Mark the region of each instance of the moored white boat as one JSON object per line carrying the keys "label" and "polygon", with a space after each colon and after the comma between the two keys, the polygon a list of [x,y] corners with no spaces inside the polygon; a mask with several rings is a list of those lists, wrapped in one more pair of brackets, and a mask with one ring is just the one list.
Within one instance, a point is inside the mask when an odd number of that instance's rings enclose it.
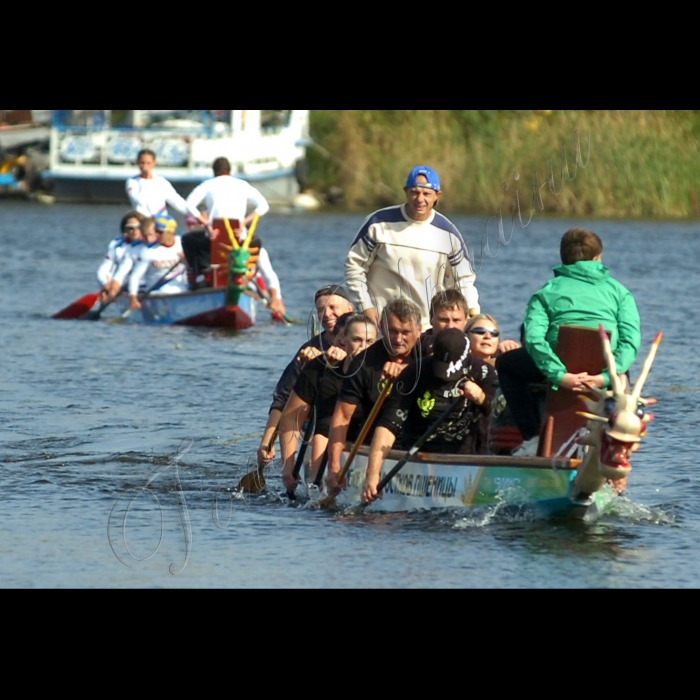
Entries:
{"label": "moored white boat", "polygon": [[219,157],[227,157],[233,165],[233,175],[252,183],[273,205],[300,206],[299,194],[305,185],[305,151],[309,143],[308,124],[309,110],[54,110],[50,136],[50,165],[45,177],[49,180],[57,200],[126,203],[125,180],[138,172],[135,164],[138,152],[146,147],[157,154],[158,173],[170,181],[182,196],[187,196],[195,186],[212,176],[212,162]]}

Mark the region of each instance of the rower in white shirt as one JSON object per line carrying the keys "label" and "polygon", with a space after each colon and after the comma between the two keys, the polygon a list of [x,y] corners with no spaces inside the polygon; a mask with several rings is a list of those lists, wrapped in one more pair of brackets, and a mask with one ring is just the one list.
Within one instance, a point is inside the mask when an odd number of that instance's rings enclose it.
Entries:
{"label": "rower in white shirt", "polygon": [[[144,255],[146,250],[154,246],[158,243],[158,237],[155,231],[155,220],[151,217],[146,217],[141,223],[141,230],[142,240],[135,241],[128,248],[121,262],[118,267],[108,288],[109,292],[109,300],[113,301],[119,294],[126,285],[126,283],[133,269]],[[142,278],[139,291],[144,291],[146,288],[145,281]]]}
{"label": "rower in white shirt", "polygon": [[110,242],[105,257],[96,274],[97,281],[103,290],[100,300],[103,304],[109,299],[114,297],[118,291],[119,285],[115,285],[115,278],[118,270],[126,258],[130,258],[133,248],[141,243],[142,237],[142,224],[144,217],[136,211],[129,211],[122,218],[120,224],[121,235]]}
{"label": "rower in white shirt", "polygon": [[143,149],[138,153],[137,162],[140,171],[139,175],[129,178],[126,182],[126,192],[133,208],[145,216],[150,216],[156,218],[163,213],[168,213],[167,207],[170,206],[182,214],[190,213],[203,225],[208,224],[208,218],[195,207],[190,206],[183,197],[179,195],[171,183],[163,177],[153,173],[156,163],[156,155],[151,149]]}
{"label": "rower in white shirt", "polygon": [[142,307],[138,296],[140,288],[151,289],[160,283],[156,290],[160,294],[174,294],[188,291],[187,272],[180,236],[176,235],[177,222],[170,216],[166,214],[156,218],[155,229],[159,240],[155,245],[145,248],[141,253],[129,277],[128,284],[131,311]]}

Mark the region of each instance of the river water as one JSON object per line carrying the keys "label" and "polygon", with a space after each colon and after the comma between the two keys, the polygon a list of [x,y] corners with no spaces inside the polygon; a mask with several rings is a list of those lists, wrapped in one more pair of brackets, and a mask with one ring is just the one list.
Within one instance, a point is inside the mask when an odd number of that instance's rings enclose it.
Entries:
{"label": "river water", "polygon": [[[604,263],[636,295],[643,322],[643,349],[633,371],[637,373],[657,331],[665,335],[644,394],[659,399],[648,437],[634,458],[629,490],[613,512],[590,524],[555,522],[491,511],[350,517],[290,505],[284,498],[278,469],[269,473],[267,494],[242,499],[234,489],[252,463],[277,375],[307,337],[307,325],[283,326],[271,323],[261,308],[258,326],[238,334],[194,329],[52,320],[51,315],[95,288],[94,273],[124,211],[120,206],[53,205],[9,200],[0,201],[0,241],[4,266],[0,282],[0,525],[0,587],[10,588],[695,588],[700,580],[700,562],[693,555],[699,539],[700,513],[697,458],[700,369],[696,304],[700,296],[698,227],[689,223],[571,221],[534,218],[528,228],[516,228],[508,245],[497,247],[492,224],[490,254],[479,269],[478,282],[483,309],[498,318],[507,337],[516,337],[527,298],[552,275],[561,235],[571,225],[587,225],[604,238]],[[263,218],[259,230],[280,277],[290,316],[307,319],[316,287],[341,280],[343,257],[364,217],[350,214],[281,212]],[[478,251],[487,217],[454,217],[455,222]]]}

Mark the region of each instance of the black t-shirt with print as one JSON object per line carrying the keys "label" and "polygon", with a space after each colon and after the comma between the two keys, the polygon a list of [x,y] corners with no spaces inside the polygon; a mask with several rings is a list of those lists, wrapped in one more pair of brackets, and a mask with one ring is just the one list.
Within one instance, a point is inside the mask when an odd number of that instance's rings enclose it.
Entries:
{"label": "black t-shirt with print", "polygon": [[[433,376],[431,357],[412,365],[401,375],[405,391],[392,390],[385,402],[376,424],[390,430],[397,438],[394,449],[409,449],[456,399],[455,388],[459,380],[445,381]],[[492,366],[470,355],[462,375],[477,384],[486,393],[486,399],[480,407],[465,397],[454,409],[435,434],[424,443],[422,450],[428,452],[462,454],[486,454],[488,450],[488,417],[498,384],[496,373]]]}

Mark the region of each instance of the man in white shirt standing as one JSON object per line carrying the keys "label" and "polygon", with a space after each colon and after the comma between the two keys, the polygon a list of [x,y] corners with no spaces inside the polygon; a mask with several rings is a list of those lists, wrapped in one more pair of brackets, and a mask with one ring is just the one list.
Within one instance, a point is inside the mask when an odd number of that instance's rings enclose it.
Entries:
{"label": "man in white shirt standing", "polygon": [[424,330],[430,327],[430,302],[437,291],[453,288],[461,291],[468,303],[470,316],[480,313],[479,297],[475,284],[476,276],[472,268],[466,245],[461,234],[452,222],[434,209],[442,193],[439,177],[433,168],[422,165],[414,168],[409,174],[405,185],[406,203],[376,211],[365,220],[348,252],[345,267],[346,286],[360,299],[360,309],[378,323],[379,312],[391,298],[403,296],[419,306]]}
{"label": "man in white shirt standing", "polygon": [[[246,240],[247,228],[257,216],[262,217],[270,211],[269,203],[259,191],[247,182],[231,175],[231,163],[226,157],[219,157],[212,163],[214,177],[198,185],[187,198],[187,203],[190,208],[196,208],[205,202],[208,217],[210,224],[224,219],[228,220],[236,237],[240,243]],[[251,251],[255,251],[257,271],[262,277],[270,296],[270,310],[283,315],[287,313],[282,298],[279,279],[272,266],[268,253],[256,237],[251,243]],[[210,240],[198,240],[191,243],[209,248]]]}
{"label": "man in white shirt standing", "polygon": [[151,149],[142,149],[137,156],[137,164],[140,171],[139,175],[129,178],[126,183],[126,192],[133,208],[145,216],[156,218],[161,215],[168,212],[166,207],[170,206],[184,215],[188,213],[195,217],[203,226],[209,222],[206,215],[201,214],[196,207],[191,207],[183,197],[179,195],[171,183],[163,177],[153,173],[156,163],[156,155]]}
{"label": "man in white shirt standing", "polygon": [[[252,222],[256,214],[261,217],[268,213],[270,207],[264,196],[255,188],[247,182],[231,175],[231,164],[227,158],[219,157],[213,163],[213,169],[214,177],[203,182],[194,189],[187,198],[186,202],[189,208],[196,211],[200,204],[205,201],[209,223],[219,219],[228,219],[232,222],[237,221],[241,224],[236,232],[240,238],[243,229],[247,228]],[[254,208],[248,213],[249,202]]]}

